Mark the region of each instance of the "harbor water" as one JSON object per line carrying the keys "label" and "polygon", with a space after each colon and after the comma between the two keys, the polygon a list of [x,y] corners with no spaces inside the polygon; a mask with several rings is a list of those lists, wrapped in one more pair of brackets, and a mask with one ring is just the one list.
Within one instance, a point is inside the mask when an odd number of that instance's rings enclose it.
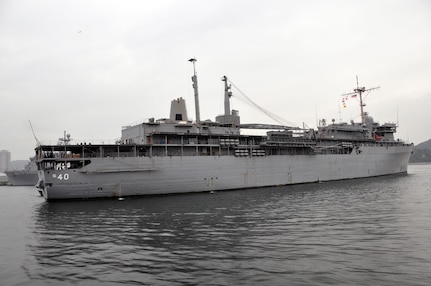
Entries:
{"label": "harbor water", "polygon": [[409,165],[409,174],[332,182],[208,193],[148,197],[118,200],[63,202],[46,203],[33,187],[0,186],[0,285],[430,285],[431,277],[431,165]]}

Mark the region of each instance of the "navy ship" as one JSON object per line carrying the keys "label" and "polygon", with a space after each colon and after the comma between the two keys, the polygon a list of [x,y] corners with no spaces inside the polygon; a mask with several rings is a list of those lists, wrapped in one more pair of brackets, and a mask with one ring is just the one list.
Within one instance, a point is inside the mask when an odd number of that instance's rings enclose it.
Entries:
{"label": "navy ship", "polygon": [[[361,122],[339,123],[323,123],[315,129],[291,127],[283,125],[241,124],[238,111],[230,109],[231,85],[227,77],[222,78],[224,85],[224,114],[216,117],[214,121],[200,119],[198,85],[195,63],[196,59],[191,59],[194,73],[192,77],[195,102],[196,121],[189,121],[184,98],[172,99],[169,118],[159,119],[150,118],[145,122],[121,128],[121,138],[115,144],[73,143],[66,134],[60,144],[52,145],[41,144],[35,148],[38,173],[38,189],[47,201],[64,200],[81,200],[101,198],[120,198],[135,196],[199,192],[208,192],[339,180],[380,176],[407,172],[408,163],[414,144],[408,144],[394,137],[397,127],[395,123],[378,124],[364,110],[363,93],[372,90],[357,86],[349,95],[357,97],[361,112]],[[267,129],[264,135],[250,135],[243,132],[249,129]]]}
{"label": "navy ship", "polygon": [[15,186],[34,186],[38,181],[38,175],[36,163],[34,158],[33,156],[27,164],[26,164],[22,170],[9,170],[5,171],[6,176],[7,174],[9,184]]}

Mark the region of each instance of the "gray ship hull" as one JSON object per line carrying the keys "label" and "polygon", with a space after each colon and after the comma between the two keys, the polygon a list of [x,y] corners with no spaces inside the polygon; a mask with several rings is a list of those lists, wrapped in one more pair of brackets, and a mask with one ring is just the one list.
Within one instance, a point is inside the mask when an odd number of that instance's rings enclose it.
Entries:
{"label": "gray ship hull", "polygon": [[9,184],[15,186],[35,186],[38,180],[38,175],[37,171],[30,171],[32,172],[24,171],[6,171],[6,176],[7,174]]}
{"label": "gray ship hull", "polygon": [[33,158],[30,158],[30,162],[28,162],[24,169],[20,170],[13,170],[7,171],[5,172],[8,177],[8,180],[10,185],[19,186],[35,186],[38,181],[38,175],[37,168],[34,156]]}
{"label": "gray ship hull", "polygon": [[363,144],[360,148],[361,153],[341,154],[287,155],[252,157],[216,156],[198,156],[132,157],[92,158],[91,163],[81,169],[51,170],[39,170],[39,179],[43,182],[42,193],[46,200],[85,199],[136,196],[213,191],[296,184],[369,177],[401,173],[407,172],[408,161],[414,145],[379,146]]}

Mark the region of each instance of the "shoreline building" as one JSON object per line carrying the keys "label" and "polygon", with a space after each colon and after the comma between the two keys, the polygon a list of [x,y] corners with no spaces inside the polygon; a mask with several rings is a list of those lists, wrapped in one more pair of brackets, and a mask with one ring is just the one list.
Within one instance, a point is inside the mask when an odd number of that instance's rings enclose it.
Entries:
{"label": "shoreline building", "polygon": [[11,164],[11,154],[9,151],[5,150],[1,150],[0,153],[0,172],[4,173],[4,172],[10,168]]}

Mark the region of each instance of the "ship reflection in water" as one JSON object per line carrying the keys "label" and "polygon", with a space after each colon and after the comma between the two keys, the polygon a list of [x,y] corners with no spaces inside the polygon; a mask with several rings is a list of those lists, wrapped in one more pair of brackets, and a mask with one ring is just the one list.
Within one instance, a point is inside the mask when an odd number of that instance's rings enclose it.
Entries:
{"label": "ship reflection in water", "polygon": [[423,277],[429,277],[428,264],[419,261],[430,261],[431,254],[420,245],[429,240],[415,229],[430,228],[430,223],[413,217],[419,209],[406,198],[405,186],[414,182],[411,176],[399,175],[376,178],[237,191],[149,197],[136,199],[76,202],[42,203],[35,212],[34,239],[29,247],[35,259],[28,271],[34,282],[72,283],[105,285],[286,285],[286,281],[292,284],[357,284],[402,285],[424,281]]}

